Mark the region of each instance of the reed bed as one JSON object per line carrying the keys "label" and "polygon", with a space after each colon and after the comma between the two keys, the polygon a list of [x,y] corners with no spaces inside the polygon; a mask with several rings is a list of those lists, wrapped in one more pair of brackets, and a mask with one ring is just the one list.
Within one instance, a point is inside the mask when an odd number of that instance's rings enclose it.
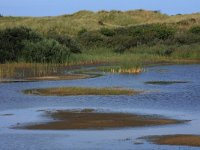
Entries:
{"label": "reed bed", "polygon": [[63,74],[63,73],[65,66],[66,65],[58,64],[48,64],[30,63],[8,63],[4,64],[0,64],[0,78],[3,79],[21,79],[29,77],[40,77],[44,76],[53,75]]}

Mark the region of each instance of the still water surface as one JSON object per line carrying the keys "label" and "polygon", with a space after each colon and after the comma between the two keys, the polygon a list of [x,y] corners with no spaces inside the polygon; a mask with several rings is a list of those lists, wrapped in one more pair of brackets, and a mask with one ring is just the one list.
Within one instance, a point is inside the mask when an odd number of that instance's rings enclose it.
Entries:
{"label": "still water surface", "polygon": [[[146,72],[136,75],[114,74],[106,74],[100,77],[87,79],[66,81],[50,81],[0,84],[0,150],[72,150],[76,149],[79,150],[108,149],[115,150],[119,149],[142,150],[155,150],[159,149],[164,150],[177,150],[181,149],[185,150],[192,149],[196,150],[200,148],[192,147],[166,146],[155,145],[141,140],[138,142],[145,142],[142,144],[136,145],[137,140],[136,139],[142,136],[155,135],[178,134],[200,134],[200,65],[175,65],[171,66],[164,66],[148,67]],[[71,109],[75,108],[92,108],[99,109],[102,111],[123,112],[147,114],[154,114],[163,115],[171,118],[189,120],[193,121],[183,124],[151,127],[131,128],[100,130],[78,130],[56,131],[36,131],[9,129],[19,123],[28,123],[40,121],[48,121],[48,119],[41,116],[42,112],[37,110]],[[54,87],[59,87],[61,86],[72,86],[95,87],[116,87],[131,88],[137,90],[143,90],[144,93],[132,96],[79,96],[59,97],[55,96],[51,97],[24,95],[21,91],[26,89]],[[165,85],[157,85],[145,84],[146,81],[188,81],[188,83]]]}

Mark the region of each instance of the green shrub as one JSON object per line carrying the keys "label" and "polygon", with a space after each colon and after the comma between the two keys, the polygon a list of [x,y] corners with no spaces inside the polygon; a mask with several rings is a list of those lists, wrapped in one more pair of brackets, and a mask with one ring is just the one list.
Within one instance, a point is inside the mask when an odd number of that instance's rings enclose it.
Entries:
{"label": "green shrub", "polygon": [[20,57],[21,53],[22,48],[23,50],[24,45],[23,41],[26,40],[30,41],[34,41],[34,42],[38,41],[42,39],[41,35],[40,35],[32,30],[28,28],[24,27],[16,27],[14,28],[10,28],[0,31],[0,62],[3,63],[7,61],[17,61],[19,55]]}
{"label": "green shrub", "polygon": [[86,30],[88,29],[83,28],[78,32],[78,36],[80,36],[88,31]]}
{"label": "green shrub", "polygon": [[101,34],[100,34],[96,32],[87,32],[83,34],[79,37],[79,40],[83,45],[87,47],[90,46],[88,47],[93,46],[98,46],[103,44],[103,40],[104,40]]}
{"label": "green shrub", "polygon": [[197,35],[190,32],[180,32],[182,33],[178,33],[173,37],[175,38],[171,41],[171,45],[172,43],[177,44],[188,44],[199,43],[200,41],[200,35]]}
{"label": "green shrub", "polygon": [[53,34],[55,35],[48,36],[53,39],[54,39],[60,43],[61,44],[70,49],[70,52],[75,53],[81,53],[81,47],[76,41],[69,37],[64,35],[59,35]]}
{"label": "green shrub", "polygon": [[55,40],[51,39],[44,39],[38,42],[34,42],[26,41],[24,43],[25,45],[23,49],[22,58],[20,58],[24,60],[27,62],[33,62],[50,63],[61,63],[66,62],[70,54],[70,50],[66,47],[64,45],[58,44],[60,43]]}
{"label": "green shrub", "polygon": [[150,25],[145,25],[129,27],[127,30],[129,31],[128,33],[132,36],[136,36],[141,38],[139,39],[146,40],[143,42],[148,42],[153,40],[156,39],[165,40],[171,37],[175,34],[175,29],[171,27],[161,24],[152,24]]}
{"label": "green shrub", "polygon": [[115,34],[115,32],[111,29],[105,28],[101,28],[100,31],[101,34],[107,36],[114,36]]}
{"label": "green shrub", "polygon": [[193,26],[195,27],[191,27],[189,31],[194,34],[199,34],[200,36],[200,26]]}

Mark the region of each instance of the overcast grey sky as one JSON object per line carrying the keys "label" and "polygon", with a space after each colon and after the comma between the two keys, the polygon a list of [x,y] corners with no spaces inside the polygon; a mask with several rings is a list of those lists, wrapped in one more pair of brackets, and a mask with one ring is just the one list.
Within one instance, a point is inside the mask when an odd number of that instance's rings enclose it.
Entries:
{"label": "overcast grey sky", "polygon": [[6,15],[17,16],[53,16],[57,15],[73,13],[80,10],[90,10],[94,11],[103,10],[125,10],[142,9],[155,10],[159,10],[164,13],[170,14],[187,13],[191,13],[200,12],[200,0],[0,0],[0,14]]}

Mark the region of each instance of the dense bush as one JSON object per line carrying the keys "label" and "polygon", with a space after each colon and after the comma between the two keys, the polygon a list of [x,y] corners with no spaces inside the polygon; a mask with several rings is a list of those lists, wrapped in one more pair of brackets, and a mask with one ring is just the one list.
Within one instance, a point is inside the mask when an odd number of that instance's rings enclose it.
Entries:
{"label": "dense bush", "polygon": [[89,46],[98,46],[104,44],[102,43],[104,39],[103,38],[101,34],[97,32],[87,32],[83,34],[79,37],[79,40],[82,44],[83,45],[86,47]]}
{"label": "dense bush", "polygon": [[130,27],[126,29],[128,31],[124,32],[127,34],[128,33],[129,35],[139,37],[140,40],[141,38],[141,42],[146,43],[147,43],[155,39],[164,40],[165,40],[169,38],[173,37],[173,36],[175,33],[175,29],[171,27],[161,24],[153,24],[149,25],[145,25],[137,26]]}
{"label": "dense bush", "polygon": [[16,28],[8,29],[7,29],[0,31],[0,61],[1,63],[7,61],[17,61],[19,55],[21,55],[21,50],[23,49],[24,45],[23,41],[26,40],[27,40],[31,41],[36,42],[42,39],[42,37],[38,34],[30,29],[25,27],[14,27]]}
{"label": "dense bush", "polygon": [[200,35],[194,34],[190,32],[179,32],[181,33],[177,33],[174,37],[174,39],[169,42],[172,44],[185,44],[189,45],[187,44],[199,43],[200,41]]}
{"label": "dense bush", "polygon": [[70,55],[70,52],[79,53],[80,53],[80,49],[76,42],[66,36],[55,36],[51,38],[46,38],[42,36],[36,32],[28,28],[24,27],[14,27],[16,28],[11,28],[0,31],[0,63],[3,63],[9,61],[16,61],[23,60],[27,62],[45,62],[50,63],[48,62],[62,63],[66,61]]}
{"label": "dense bush", "polygon": [[70,49],[71,52],[74,53],[81,53],[81,47],[76,41],[69,37],[64,35],[60,35],[54,34],[55,35],[50,35],[49,37],[56,40],[57,41],[61,44],[65,46]]}
{"label": "dense bush", "polygon": [[176,28],[171,26],[168,26],[164,24],[151,24],[149,25],[142,25],[127,27],[123,27],[112,29],[106,28],[102,28],[98,31],[88,32],[83,33],[80,37],[80,40],[85,47],[90,46],[102,46],[112,48],[114,48],[116,52],[120,52],[121,53],[132,47],[138,46],[141,45],[145,45],[143,44],[150,46],[155,45],[158,43],[163,43],[168,40],[169,41],[173,39],[176,32]]}
{"label": "dense bush", "polygon": [[80,36],[88,31],[86,30],[88,29],[83,28],[78,32],[78,36]]}
{"label": "dense bush", "polygon": [[101,28],[100,31],[101,34],[107,36],[114,36],[115,34],[115,32],[111,29],[105,28]]}
{"label": "dense bush", "polygon": [[68,57],[70,54],[70,50],[66,47],[55,40],[51,39],[43,39],[43,40],[36,42],[25,41],[24,43],[25,45],[23,49],[22,58],[20,58],[28,62],[38,62],[45,63],[43,62],[52,63],[62,63],[67,61]]}
{"label": "dense bush", "polygon": [[195,26],[190,28],[190,32],[194,34],[199,34],[200,36],[200,26]]}

